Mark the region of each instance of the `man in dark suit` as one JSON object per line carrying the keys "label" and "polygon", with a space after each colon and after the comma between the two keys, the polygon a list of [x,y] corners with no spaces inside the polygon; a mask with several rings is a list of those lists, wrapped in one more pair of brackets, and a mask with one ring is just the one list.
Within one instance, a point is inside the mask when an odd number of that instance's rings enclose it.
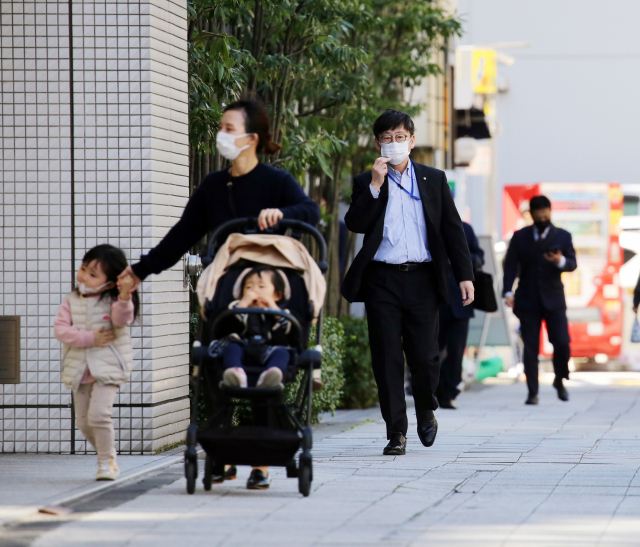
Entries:
{"label": "man in dark suit", "polygon": [[[538,362],[541,321],[545,320],[550,341],[554,348],[553,363],[555,375],[554,385],[561,400],[568,401],[568,394],[562,380],[569,378],[570,343],[564,289],[561,279],[562,272],[571,272],[577,268],[576,257],[570,233],[551,224],[551,202],[544,196],[536,196],[530,200],[530,211],[534,224],[514,232],[505,260],[503,289],[507,307],[512,307],[520,321],[521,333],[524,345],[524,366],[529,393],[525,404],[538,404]],[[512,286],[517,276],[520,280],[514,297]]]}
{"label": "man in dark suit", "polygon": [[473,270],[461,221],[443,172],[410,161],[409,155],[415,144],[414,124],[410,116],[403,112],[387,110],[375,121],[373,129],[377,149],[383,155],[374,162],[373,170],[355,177],[351,204],[344,220],[351,231],[365,234],[363,246],[346,274],[342,287],[342,295],[350,302],[363,301],[367,312],[373,372],[377,383],[382,414],[386,423],[388,443],[384,450],[384,455],[401,455],[405,453],[408,426],[404,390],[404,353],[411,373],[419,437],[424,446],[432,446],[437,432],[437,422],[433,412],[438,406],[434,393],[439,377],[438,310],[441,302],[448,300],[447,276],[449,263],[460,286],[463,303],[468,306],[473,300]]}
{"label": "man in dark suit", "polygon": [[[451,272],[448,279],[450,298],[449,304],[444,306],[440,309],[439,324],[439,347],[441,358],[440,378],[436,394],[440,408],[456,409],[454,402],[460,391],[457,386],[462,382],[462,363],[467,340],[470,319],[475,316],[473,306],[466,306],[462,305],[461,290]],[[480,245],[471,225],[463,221],[463,227],[474,270],[480,269],[484,263],[484,252]]]}

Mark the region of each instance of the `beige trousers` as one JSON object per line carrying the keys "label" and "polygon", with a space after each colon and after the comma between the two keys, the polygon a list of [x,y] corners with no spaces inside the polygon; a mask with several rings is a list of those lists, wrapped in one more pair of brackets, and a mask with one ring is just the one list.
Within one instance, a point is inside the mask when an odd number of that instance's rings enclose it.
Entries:
{"label": "beige trousers", "polygon": [[74,400],[77,426],[96,451],[99,459],[108,459],[116,456],[114,436],[114,429],[111,415],[114,400],[119,386],[100,384],[96,382],[86,384],[82,384],[74,393]]}

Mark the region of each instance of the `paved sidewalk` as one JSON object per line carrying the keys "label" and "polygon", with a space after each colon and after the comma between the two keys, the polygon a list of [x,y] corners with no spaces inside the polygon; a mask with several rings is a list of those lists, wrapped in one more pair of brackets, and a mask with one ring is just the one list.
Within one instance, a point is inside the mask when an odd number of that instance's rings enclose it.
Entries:
{"label": "paved sidewalk", "polygon": [[273,470],[273,485],[269,491],[248,491],[243,487],[250,470],[242,468],[238,479],[204,492],[199,481],[196,495],[187,496],[181,465],[166,468],[162,476],[163,485],[109,508],[82,514],[40,534],[32,544],[39,547],[54,547],[72,545],[148,547],[206,545],[214,547],[372,546],[592,546],[640,545],[640,388],[640,373],[575,373],[569,387],[571,402],[559,402],[547,376],[541,390],[540,407],[524,406],[526,388],[521,384],[479,386],[460,396],[458,411],[437,411],[440,430],[435,446],[427,450],[419,444],[412,421],[407,456],[383,457],[384,427],[379,418],[345,430],[340,424],[319,429],[314,448],[315,465],[312,496],[304,499],[297,492],[297,481],[285,477],[284,470]]}
{"label": "paved sidewalk", "polygon": [[[93,481],[97,467],[97,455],[13,454],[0,454],[0,525],[32,515],[41,508],[68,504],[74,500],[108,490],[174,464],[183,462],[184,445],[177,448],[158,455],[119,455],[118,459],[121,475],[117,481]],[[378,418],[379,412],[376,408],[360,411],[338,411],[334,416],[324,415],[323,422],[315,427],[315,439],[319,440],[370,418]]]}
{"label": "paved sidewalk", "polygon": [[[102,481],[98,482],[93,480],[97,470],[97,456],[93,455],[14,454],[0,454],[0,525],[13,520],[27,516],[46,506],[59,505],[77,497],[97,492],[113,487],[113,482]],[[183,448],[157,455],[141,456],[118,456],[118,463],[121,470],[121,476],[116,483],[121,484],[151,471],[182,461]]]}

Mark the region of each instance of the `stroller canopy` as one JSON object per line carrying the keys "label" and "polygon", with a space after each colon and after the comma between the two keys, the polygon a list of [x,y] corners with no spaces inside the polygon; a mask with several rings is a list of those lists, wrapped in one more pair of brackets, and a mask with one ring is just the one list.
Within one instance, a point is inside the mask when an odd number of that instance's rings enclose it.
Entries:
{"label": "stroller canopy", "polygon": [[304,281],[314,312],[313,320],[316,321],[323,305],[326,291],[326,282],[319,267],[313,259],[304,245],[298,240],[282,235],[232,233],[220,248],[211,264],[206,268],[201,276],[197,286],[198,297],[201,308],[204,312],[206,300],[213,300],[218,281],[228,268],[242,259],[253,262],[267,265],[277,268],[286,268],[299,271]]}

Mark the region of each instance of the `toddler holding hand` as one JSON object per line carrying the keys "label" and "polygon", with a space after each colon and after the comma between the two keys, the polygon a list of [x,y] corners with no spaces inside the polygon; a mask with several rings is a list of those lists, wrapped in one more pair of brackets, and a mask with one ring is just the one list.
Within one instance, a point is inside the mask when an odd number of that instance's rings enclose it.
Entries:
{"label": "toddler holding hand", "polygon": [[63,344],[62,359],[62,382],[72,390],[78,427],[98,454],[98,471],[95,480],[116,480],[120,473],[116,460],[113,422],[111,415],[114,400],[119,386],[129,378],[133,361],[131,338],[127,327],[134,319],[137,314],[139,304],[137,291],[130,292],[135,282],[130,275],[118,280],[118,276],[127,266],[127,259],[121,249],[106,244],[95,247],[86,253],[76,275],[77,287],[65,299],[60,308],[54,324],[55,337]]}

